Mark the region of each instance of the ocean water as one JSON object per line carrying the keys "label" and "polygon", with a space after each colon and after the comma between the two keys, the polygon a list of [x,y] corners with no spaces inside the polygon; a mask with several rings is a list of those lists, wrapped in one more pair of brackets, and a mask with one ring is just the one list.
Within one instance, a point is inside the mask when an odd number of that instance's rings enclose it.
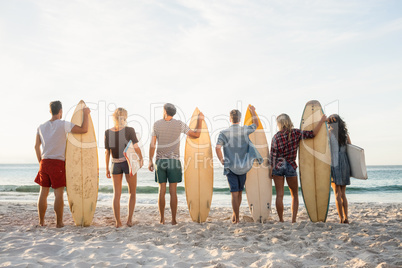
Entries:
{"label": "ocean water", "polygon": [[[402,166],[368,166],[368,180],[360,180],[351,178],[351,185],[348,186],[346,191],[349,202],[370,203],[385,203],[402,202]],[[39,190],[39,186],[33,182],[39,169],[39,164],[0,164],[0,202],[17,202],[22,203],[29,202],[33,203],[37,201]],[[158,185],[154,180],[154,173],[150,172],[145,167],[138,171],[137,180],[137,204],[157,205],[158,191]],[[226,178],[223,174],[223,168],[218,168],[214,170],[214,188],[212,206],[219,207],[231,207],[231,198]],[[98,204],[103,205],[111,205],[113,194],[112,180],[106,178],[106,173],[105,169],[100,169],[99,176],[99,181]],[[179,205],[186,205],[186,198],[183,182],[178,185],[178,193]],[[123,187],[122,204],[128,201],[127,185],[124,178]],[[290,205],[291,199],[289,191],[286,186],[284,201],[284,205]],[[247,207],[246,193],[243,193],[243,199],[242,206]],[[301,206],[303,205],[303,199],[300,191],[299,201]],[[275,189],[273,186],[273,199],[272,201],[275,205]],[[334,204],[334,197],[331,190],[331,198],[330,203]],[[166,200],[169,201],[169,194],[166,194]],[[49,197],[49,202],[53,198],[51,193]],[[65,194],[65,199],[67,202],[67,197]]]}

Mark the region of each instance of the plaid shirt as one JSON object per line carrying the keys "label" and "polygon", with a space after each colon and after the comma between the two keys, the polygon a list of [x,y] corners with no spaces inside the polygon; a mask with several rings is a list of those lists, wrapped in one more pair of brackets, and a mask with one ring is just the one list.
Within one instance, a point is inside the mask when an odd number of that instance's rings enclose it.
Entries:
{"label": "plaid shirt", "polygon": [[303,139],[309,139],[314,137],[313,131],[302,131],[299,129],[291,129],[290,140],[289,139],[289,132],[285,132],[281,131],[277,132],[274,136],[271,143],[270,160],[270,165],[276,169],[280,168],[285,159],[296,171],[297,165],[295,161],[300,140]]}

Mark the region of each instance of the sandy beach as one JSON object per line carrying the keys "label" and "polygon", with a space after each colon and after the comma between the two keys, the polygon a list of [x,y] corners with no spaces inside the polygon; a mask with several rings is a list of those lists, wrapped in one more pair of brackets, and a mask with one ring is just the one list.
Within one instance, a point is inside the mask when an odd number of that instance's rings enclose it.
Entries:
{"label": "sandy beach", "polygon": [[[22,204],[0,203],[0,266],[27,267],[61,267],[101,267],[105,266],[122,267],[136,267],[140,266],[157,267],[326,267],[401,267],[402,204],[350,204],[350,225],[338,224],[335,206],[330,206],[328,221],[324,223],[311,223],[303,206],[300,207],[298,221],[295,225],[290,223],[290,207],[285,207],[285,223],[277,223],[274,211],[273,220],[265,224],[253,223],[246,207],[241,210],[241,223],[237,225],[230,224],[231,208],[212,208],[208,222],[202,224],[192,223],[185,207],[179,207],[178,216],[179,224],[175,226],[158,224],[158,212],[156,206],[137,206],[135,210],[135,227],[114,228],[111,207],[102,206],[97,208],[92,226],[84,228],[74,226],[69,209],[65,207],[65,227],[61,229],[55,228],[54,214],[50,203],[46,215],[47,227],[37,227],[36,204]],[[122,206],[122,216],[126,217],[126,212]],[[167,211],[167,221],[171,213]]]}

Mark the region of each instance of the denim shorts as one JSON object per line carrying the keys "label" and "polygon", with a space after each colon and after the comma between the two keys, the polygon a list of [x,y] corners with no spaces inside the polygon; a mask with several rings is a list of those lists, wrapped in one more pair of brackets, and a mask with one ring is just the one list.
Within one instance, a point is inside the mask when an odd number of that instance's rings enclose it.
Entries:
{"label": "denim shorts", "polygon": [[238,175],[229,170],[229,172],[230,173],[226,174],[227,178],[229,184],[230,192],[240,192],[244,190],[244,188],[246,180],[246,174]]}
{"label": "denim shorts", "polygon": [[129,174],[129,169],[128,162],[126,161],[119,163],[112,163],[111,172],[111,174],[117,175],[118,174]]}
{"label": "denim shorts", "polygon": [[283,161],[279,169],[274,168],[272,171],[272,174],[276,176],[287,177],[293,177],[297,176],[297,172],[296,171],[287,161]]}

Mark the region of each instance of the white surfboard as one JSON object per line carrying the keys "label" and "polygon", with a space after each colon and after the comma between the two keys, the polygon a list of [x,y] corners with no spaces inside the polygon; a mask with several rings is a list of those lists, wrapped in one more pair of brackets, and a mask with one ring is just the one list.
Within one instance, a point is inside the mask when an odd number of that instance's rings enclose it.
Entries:
{"label": "white surfboard", "polygon": [[[264,129],[257,114],[259,125],[255,132],[249,135],[250,140],[256,147],[258,151],[265,161],[260,166],[256,161],[248,173],[245,185],[248,204],[254,221],[263,223],[268,221],[271,213],[272,193],[272,181],[269,177],[269,166],[268,162],[269,156],[269,148]],[[244,125],[252,125],[253,120],[249,105],[244,120]]]}
{"label": "white surfboard", "polygon": [[364,149],[357,146],[356,145],[348,144],[347,147],[347,153],[351,170],[351,177],[353,177],[357,179],[361,179],[365,180],[368,178],[366,165],[365,160],[365,158]]}
{"label": "white surfboard", "polygon": [[138,171],[141,167],[140,166],[140,160],[138,155],[135,151],[132,141],[130,140],[123,153],[127,160],[129,166],[130,176],[134,176]]}

